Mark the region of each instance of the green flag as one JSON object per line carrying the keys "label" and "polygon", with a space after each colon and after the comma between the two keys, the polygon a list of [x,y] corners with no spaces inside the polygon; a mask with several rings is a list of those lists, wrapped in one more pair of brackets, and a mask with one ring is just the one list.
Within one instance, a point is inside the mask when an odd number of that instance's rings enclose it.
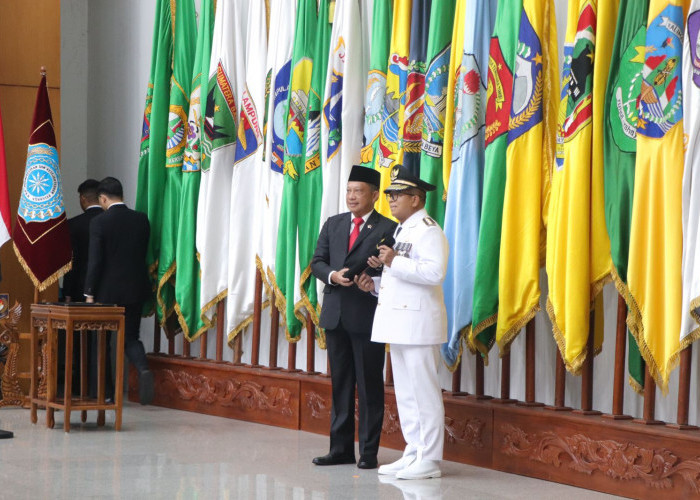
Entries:
{"label": "green flag", "polygon": [[506,174],[506,155],[511,105],[514,67],[523,0],[505,0],[498,3],[497,15],[490,47],[487,90],[485,145],[485,162],[483,196],[475,272],[472,326],[469,335],[470,346],[479,351],[488,360],[488,353],[495,340],[498,305],[498,291],[501,230]]}
{"label": "green flag", "polygon": [[175,258],[178,236],[178,226],[182,179],[183,158],[187,141],[186,135],[190,100],[190,96],[196,39],[196,25],[194,4],[193,0],[178,0],[170,6],[176,10],[173,14],[175,22],[174,29],[173,56],[168,123],[165,169],[165,181],[162,210],[161,237],[158,258],[157,314],[159,319],[163,324],[173,311],[175,303],[175,290],[174,281],[176,266]]}
{"label": "green flag", "polygon": [[206,89],[208,79],[214,20],[214,0],[202,0],[191,88],[189,114],[187,132],[187,141],[182,168],[182,184],[179,210],[178,233],[176,256],[175,307],[179,322],[185,336],[191,342],[211,326],[204,323],[199,313],[200,280],[199,275],[200,271],[196,247],[196,225],[199,189],[201,177],[201,135],[204,125],[204,109],[202,101],[202,88]]}
{"label": "green flag", "polygon": [[[606,93],[604,131],[604,179],[606,223],[610,239],[613,264],[613,280],[622,297],[628,298],[627,275],[635,175],[635,167],[637,143],[636,138],[638,115],[637,102],[641,91],[646,39],[646,30],[649,0],[620,0],[616,32]],[[645,365],[634,337],[628,334],[629,340],[628,366],[631,384],[638,392],[644,386]]]}
{"label": "green flag", "polygon": [[375,160],[381,127],[384,98],[386,91],[386,75],[390,50],[392,19],[392,7],[391,2],[381,1],[375,1],[373,7],[371,43],[370,68],[368,73],[365,100],[365,119],[361,157],[362,166],[374,168]]}
{"label": "green flag", "polygon": [[305,167],[305,129],[307,116],[308,98],[312,75],[314,46],[317,21],[316,0],[298,0],[296,25],[291,64],[292,68],[289,92],[284,159],[284,182],[276,258],[277,303],[284,306],[288,341],[295,341],[299,339],[303,317],[295,316],[296,296],[298,277],[296,270],[299,186],[299,178]]}
{"label": "green flag", "polygon": [[301,271],[300,282],[301,303],[294,309],[297,314],[300,307],[304,305],[314,323],[318,326],[319,314],[316,285],[316,281],[311,272],[310,264],[315,248],[319,230],[321,202],[323,187],[322,179],[321,130],[322,108],[323,104],[332,24],[329,19],[329,0],[322,0],[319,7],[310,90],[308,96],[308,108],[305,139],[305,162],[303,170],[299,172],[298,193],[298,241],[299,267]]}
{"label": "green flag", "polygon": [[426,194],[426,210],[440,225],[444,226],[445,210],[443,171],[443,143],[445,135],[445,120],[447,89],[449,74],[452,34],[452,27],[454,22],[455,0],[433,0],[431,10],[427,55],[428,64],[425,76],[425,82],[421,155],[420,160],[420,178],[437,187],[437,189]]}
{"label": "green flag", "polygon": [[[161,240],[161,228],[163,197],[165,182],[166,145],[167,141],[170,92],[170,81],[172,74],[172,51],[173,47],[171,2],[167,0],[158,0],[154,29],[150,75],[147,91],[142,130],[137,190],[135,208],[147,214],[151,227],[147,258],[150,277],[154,281],[153,290],[156,291],[157,281],[159,248]],[[154,303],[148,303],[143,310],[153,312]]]}

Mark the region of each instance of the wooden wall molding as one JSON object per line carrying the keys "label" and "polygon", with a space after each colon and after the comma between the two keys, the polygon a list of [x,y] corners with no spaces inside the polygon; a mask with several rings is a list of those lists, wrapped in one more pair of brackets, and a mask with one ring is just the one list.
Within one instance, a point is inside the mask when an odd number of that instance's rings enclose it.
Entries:
{"label": "wooden wall molding", "polygon": [[[519,406],[515,404],[499,404],[469,396],[445,394],[445,459],[634,498],[684,498],[700,495],[700,431],[679,431],[666,426],[648,426],[625,420],[612,420],[593,415],[582,415]],[[157,385],[155,405],[198,412],[327,435],[330,425],[331,383],[328,377],[192,359],[151,353],[149,360]],[[387,385],[385,395],[385,412],[381,446],[400,450],[404,447],[393,388]],[[138,398],[136,375],[132,368],[129,379],[129,398],[135,402]]]}

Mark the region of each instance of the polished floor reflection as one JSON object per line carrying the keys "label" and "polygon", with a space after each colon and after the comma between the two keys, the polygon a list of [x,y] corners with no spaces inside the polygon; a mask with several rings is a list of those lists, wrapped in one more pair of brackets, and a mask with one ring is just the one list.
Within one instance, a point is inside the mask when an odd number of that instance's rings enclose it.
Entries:
{"label": "polished floor reflection", "polygon": [[[163,499],[270,499],[278,500],[365,499],[482,499],[565,498],[569,500],[613,497],[562,485],[478,468],[452,462],[443,462],[443,478],[418,481],[404,481],[377,476],[376,471],[359,470],[353,465],[318,467],[311,464],[312,457],[327,452],[328,441],[324,436],[156,407],[144,407],[127,403],[124,409],[122,432],[113,431],[114,414],[107,412],[107,427],[96,428],[94,414],[88,415],[88,423],[80,424],[80,413],[72,415],[71,433],[61,431],[63,414],[57,413],[55,430],[44,428],[44,411],[39,411],[39,423],[33,426],[29,421],[29,411],[19,409],[0,409],[0,428],[13,431],[16,438],[0,441],[0,499],[86,498]],[[398,459],[400,452],[382,448],[379,455],[380,464]]]}

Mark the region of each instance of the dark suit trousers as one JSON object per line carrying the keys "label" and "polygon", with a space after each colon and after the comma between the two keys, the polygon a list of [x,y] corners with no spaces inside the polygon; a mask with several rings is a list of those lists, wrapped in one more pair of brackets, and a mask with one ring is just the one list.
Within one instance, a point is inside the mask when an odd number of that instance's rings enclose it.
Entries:
{"label": "dark suit trousers", "polygon": [[332,401],[330,443],[330,453],[336,455],[354,456],[355,414],[355,387],[357,386],[359,405],[359,450],[361,456],[377,456],[384,413],[384,392],[383,371],[385,355],[385,344],[370,342],[371,333],[349,333],[340,326],[336,330],[326,330],[326,341],[332,381]]}
{"label": "dark suit trousers", "polygon": [[148,362],[143,344],[140,340],[139,335],[141,319],[141,315],[143,307],[141,302],[136,304],[121,304],[125,309],[125,354],[130,363],[140,372],[148,369]]}

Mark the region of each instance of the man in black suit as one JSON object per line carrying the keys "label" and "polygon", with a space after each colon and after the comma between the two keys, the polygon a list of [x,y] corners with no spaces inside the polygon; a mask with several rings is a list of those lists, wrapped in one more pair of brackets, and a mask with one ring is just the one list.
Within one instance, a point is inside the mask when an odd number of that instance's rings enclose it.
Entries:
{"label": "man in black suit", "polygon": [[128,359],[137,369],[139,377],[139,395],[141,404],[151,404],[154,395],[153,376],[149,369],[144,347],[139,338],[139,333],[143,303],[148,297],[150,290],[146,261],[146,254],[150,231],[149,223],[146,215],[128,208],[123,202],[123,191],[121,183],[113,177],[107,177],[100,182],[97,190],[99,202],[105,212],[94,218],[90,225],[89,253],[85,287],[86,302],[115,303],[125,308],[125,353]]}
{"label": "man in black suit", "polygon": [[373,207],[379,196],[380,172],[369,168],[354,166],[349,177],[346,194],[346,202],[350,211],[328,218],[321,231],[311,265],[314,276],[326,284],[319,325],[326,330],[326,341],[332,381],[332,402],[330,440],[330,450],[327,455],[314,458],[313,463],[317,465],[330,465],[354,463],[355,405],[355,387],[357,386],[359,405],[359,468],[370,469],[377,467],[377,456],[384,412],[384,391],[383,374],[385,345],[370,341],[374,314],[378,298],[361,290],[344,274],[356,265],[364,265],[381,240],[394,234],[396,223],[374,211]]}
{"label": "man in black suit", "polygon": [[[85,302],[84,287],[87,269],[89,238],[89,228],[91,220],[104,212],[99,203],[97,192],[99,181],[92,179],[87,179],[78,186],[79,202],[83,213],[68,220],[73,254],[72,261],[72,269],[64,276],[63,287],[64,302]],[[62,367],[65,361],[65,340],[64,336],[59,336],[59,350],[58,361],[59,365],[58,376],[59,393],[62,393],[64,371]],[[89,362],[89,395],[94,398],[96,394],[97,367],[95,362]],[[111,374],[111,360],[108,354],[106,366],[107,377],[106,388],[106,393],[111,396],[114,390]],[[96,359],[95,353],[97,344],[96,337],[91,335],[89,349],[89,360]],[[77,395],[80,387],[78,370],[74,370],[72,387]],[[78,339],[78,334],[75,334],[74,343],[74,359],[79,359],[79,353],[80,345]]]}

